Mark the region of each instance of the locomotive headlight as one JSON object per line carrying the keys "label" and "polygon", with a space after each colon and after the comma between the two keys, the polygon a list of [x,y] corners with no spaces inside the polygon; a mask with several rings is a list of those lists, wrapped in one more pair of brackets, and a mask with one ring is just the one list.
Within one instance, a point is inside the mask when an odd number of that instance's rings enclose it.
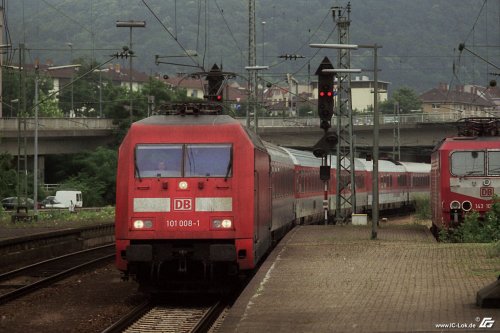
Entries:
{"label": "locomotive headlight", "polygon": [[470,211],[472,208],[472,203],[469,201],[464,201],[462,204],[462,209],[465,211]]}
{"label": "locomotive headlight", "polygon": [[221,223],[222,228],[224,228],[229,229],[227,228],[232,228],[232,221],[229,219],[223,219]]}
{"label": "locomotive headlight", "polygon": [[178,183],[178,188],[182,190],[187,190],[188,188],[188,183],[186,181],[182,181]]}
{"label": "locomotive headlight", "polygon": [[231,229],[232,227],[232,220],[229,218],[216,218],[211,221],[211,225],[212,229]]}
{"label": "locomotive headlight", "polygon": [[135,229],[139,229],[152,228],[153,223],[152,222],[151,220],[145,220],[139,219],[133,221],[133,228]]}
{"label": "locomotive headlight", "polygon": [[459,201],[454,200],[454,202],[453,200],[450,204],[450,208],[453,209],[460,209],[461,205]]}

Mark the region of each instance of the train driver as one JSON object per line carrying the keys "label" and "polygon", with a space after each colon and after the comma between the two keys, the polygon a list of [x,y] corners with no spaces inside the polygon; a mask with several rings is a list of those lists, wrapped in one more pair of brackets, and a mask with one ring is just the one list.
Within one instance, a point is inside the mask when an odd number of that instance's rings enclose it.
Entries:
{"label": "train driver", "polygon": [[161,160],[160,160],[157,165],[156,176],[159,177],[163,177],[167,176],[167,166],[165,161]]}

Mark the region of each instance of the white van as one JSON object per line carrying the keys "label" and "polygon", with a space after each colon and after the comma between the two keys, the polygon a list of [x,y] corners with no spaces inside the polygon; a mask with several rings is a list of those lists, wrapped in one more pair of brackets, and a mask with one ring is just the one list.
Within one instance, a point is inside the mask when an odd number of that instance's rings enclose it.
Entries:
{"label": "white van", "polygon": [[52,202],[46,205],[47,208],[71,208],[69,209],[79,208],[83,206],[83,202],[82,195],[81,191],[65,190],[60,190],[62,191],[57,191],[55,197]]}

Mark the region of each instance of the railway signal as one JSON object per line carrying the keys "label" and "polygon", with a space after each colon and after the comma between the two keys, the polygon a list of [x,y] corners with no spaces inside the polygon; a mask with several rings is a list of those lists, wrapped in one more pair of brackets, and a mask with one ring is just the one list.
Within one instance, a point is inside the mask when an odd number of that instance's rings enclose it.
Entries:
{"label": "railway signal", "polygon": [[335,150],[335,148],[338,142],[338,138],[336,134],[334,133],[329,132],[325,132],[325,133],[321,139],[313,146],[313,153],[315,157],[319,158],[323,158],[327,156],[328,155],[334,154]]}
{"label": "railway signal", "polygon": [[327,57],[325,57],[318,68],[316,74],[318,77],[318,114],[321,121],[320,126],[323,130],[327,131],[331,126],[331,119],[334,113],[334,79],[335,73],[331,72],[323,72],[324,69],[334,69],[331,63]]}
{"label": "railway signal", "polygon": [[219,67],[215,63],[207,75],[208,87],[208,93],[206,97],[209,101],[216,102],[223,102],[222,90],[223,92],[223,83],[225,80],[224,76]]}

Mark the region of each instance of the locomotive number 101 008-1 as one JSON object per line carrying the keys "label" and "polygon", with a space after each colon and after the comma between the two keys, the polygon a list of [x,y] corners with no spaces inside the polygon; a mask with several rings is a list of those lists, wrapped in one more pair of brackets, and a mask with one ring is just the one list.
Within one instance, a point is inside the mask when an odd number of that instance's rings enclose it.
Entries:
{"label": "locomotive number 101 008-1", "polygon": [[192,221],[194,220],[166,220],[166,223],[167,227],[184,227],[199,227],[200,225],[200,221],[198,220]]}

